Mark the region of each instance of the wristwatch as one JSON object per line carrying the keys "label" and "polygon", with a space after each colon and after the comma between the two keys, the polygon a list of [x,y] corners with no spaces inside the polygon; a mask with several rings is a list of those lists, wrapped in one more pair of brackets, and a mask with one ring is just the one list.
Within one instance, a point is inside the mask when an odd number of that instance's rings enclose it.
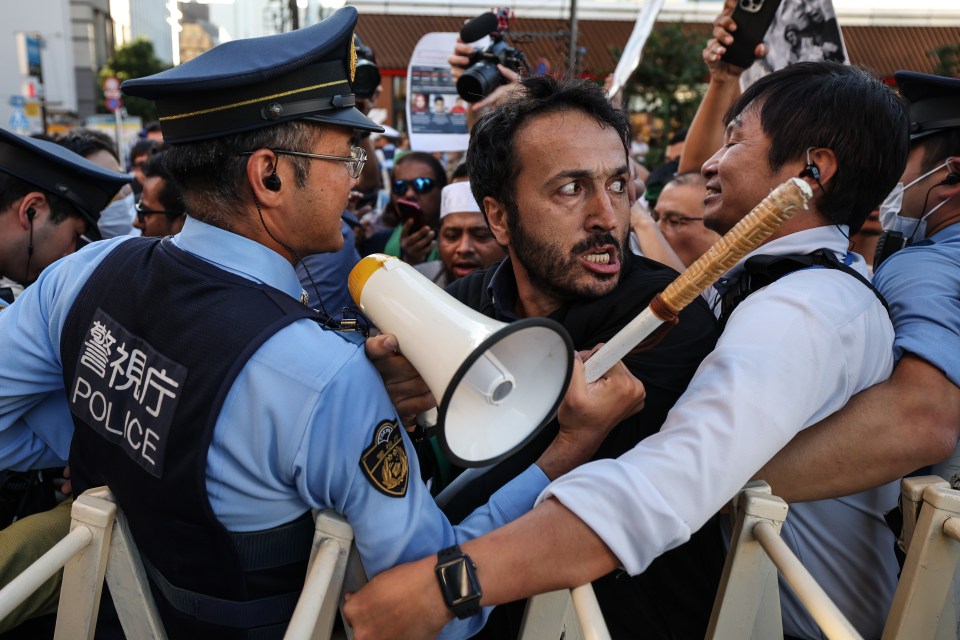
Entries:
{"label": "wristwatch", "polygon": [[435,571],[446,606],[452,611],[457,618],[464,619],[478,614],[481,608],[479,603],[482,596],[482,592],[476,574],[476,567],[469,557],[463,553],[458,545],[454,545],[439,552]]}

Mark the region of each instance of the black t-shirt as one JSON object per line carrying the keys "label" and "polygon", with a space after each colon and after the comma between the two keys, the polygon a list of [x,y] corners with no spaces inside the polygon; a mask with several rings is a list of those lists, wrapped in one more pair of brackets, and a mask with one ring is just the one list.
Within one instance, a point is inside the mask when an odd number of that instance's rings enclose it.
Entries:
{"label": "black t-shirt", "polygon": [[[689,542],[657,558],[642,575],[631,578],[622,572],[615,572],[593,583],[609,629],[614,638],[700,638],[704,636],[723,564],[724,553],[716,517],[693,536]],[[718,335],[714,316],[705,301],[700,297],[680,313],[680,320],[653,348],[623,358],[629,370],[645,384],[646,398],[644,410],[613,428],[594,458],[616,457],[631,449],[643,438],[658,431],[671,407],[685,390],[701,360],[714,348]],[[678,276],[674,270],[655,261],[632,255],[625,256],[622,279],[615,290],[605,296],[566,303],[549,317],[566,327],[577,350],[586,350],[608,340],[647,306],[651,299]],[[490,495],[538,459],[560,429],[555,419],[526,447],[462,489],[444,510],[452,522],[458,522],[489,499]],[[447,291],[473,309],[502,321],[510,321],[517,289],[509,259],[503,263],[461,279],[448,286]],[[524,609],[508,606],[498,608],[479,637],[494,638],[515,637]]]}

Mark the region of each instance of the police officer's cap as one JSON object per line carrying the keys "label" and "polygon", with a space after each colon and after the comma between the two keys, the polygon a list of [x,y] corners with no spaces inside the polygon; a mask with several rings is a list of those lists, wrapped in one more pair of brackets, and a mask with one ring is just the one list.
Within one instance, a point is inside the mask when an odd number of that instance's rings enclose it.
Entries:
{"label": "police officer's cap", "polygon": [[233,41],[222,44],[179,66],[152,76],[125,81],[122,86],[124,94],[155,100],[165,142],[176,144],[220,137],[298,119],[331,124],[373,132],[382,132],[382,128],[355,108],[352,86],[356,65],[353,34],[358,12],[352,7],[344,7],[318,24],[288,33]]}
{"label": "police officer's cap", "polygon": [[911,127],[911,143],[943,130],[960,127],[960,79],[956,79],[908,71],[897,71],[895,77],[898,87],[910,103]]}
{"label": "police officer's cap", "polygon": [[55,143],[26,137],[0,129],[0,170],[35,186],[40,190],[62,198],[72,204],[88,224],[87,235],[98,240],[97,223],[102,211],[111,201],[123,185],[133,180],[129,175],[106,169]]}

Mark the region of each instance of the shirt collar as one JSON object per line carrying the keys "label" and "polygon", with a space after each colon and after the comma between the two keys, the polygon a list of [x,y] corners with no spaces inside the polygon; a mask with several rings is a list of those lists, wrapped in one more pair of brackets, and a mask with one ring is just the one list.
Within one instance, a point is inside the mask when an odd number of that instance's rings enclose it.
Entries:
{"label": "shirt collar", "polygon": [[929,236],[928,240],[934,243],[943,242],[954,239],[960,238],[960,222],[957,222],[946,227]]}
{"label": "shirt collar", "polygon": [[852,260],[848,258],[848,227],[844,225],[828,225],[800,231],[778,238],[755,249],[742,258],[738,263],[718,280],[715,286],[722,291],[743,274],[745,261],[756,255],[771,255],[775,256],[792,255],[803,255],[821,248],[833,251],[838,259],[850,265],[854,265],[859,262],[863,264],[863,258],[857,254],[851,254]]}
{"label": "shirt collar", "polygon": [[488,284],[487,291],[494,305],[496,319],[509,322],[519,319],[515,311],[518,294],[517,285],[509,256],[506,256],[497,267]]}
{"label": "shirt collar", "polygon": [[183,230],[172,239],[178,247],[226,271],[253,281],[271,286],[299,300],[302,290],[295,268],[281,255],[261,244],[250,239],[200,221],[187,215]]}

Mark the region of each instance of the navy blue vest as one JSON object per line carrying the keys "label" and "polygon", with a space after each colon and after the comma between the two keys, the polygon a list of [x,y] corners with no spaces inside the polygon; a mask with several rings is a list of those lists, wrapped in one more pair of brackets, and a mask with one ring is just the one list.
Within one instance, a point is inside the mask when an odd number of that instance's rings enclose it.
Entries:
{"label": "navy blue vest", "polygon": [[[279,290],[233,275],[180,250],[171,240],[135,239],[122,243],[104,259],[82,289],[67,318],[60,343],[66,388],[75,426],[69,462],[75,493],[108,484],[125,514],[152,579],[157,604],[170,637],[247,638],[239,628],[286,625],[296,596],[303,584],[312,523],[307,520],[305,552],[293,562],[277,567],[252,567],[239,554],[236,534],[229,534],[213,514],[206,491],[206,456],[222,403],[240,370],[251,356],[270,336],[299,318],[318,319],[317,314]],[[266,608],[228,605],[259,599]],[[214,598],[229,601],[225,610],[216,610]],[[196,601],[189,591],[213,598]],[[230,629],[210,621],[228,622]]]}

